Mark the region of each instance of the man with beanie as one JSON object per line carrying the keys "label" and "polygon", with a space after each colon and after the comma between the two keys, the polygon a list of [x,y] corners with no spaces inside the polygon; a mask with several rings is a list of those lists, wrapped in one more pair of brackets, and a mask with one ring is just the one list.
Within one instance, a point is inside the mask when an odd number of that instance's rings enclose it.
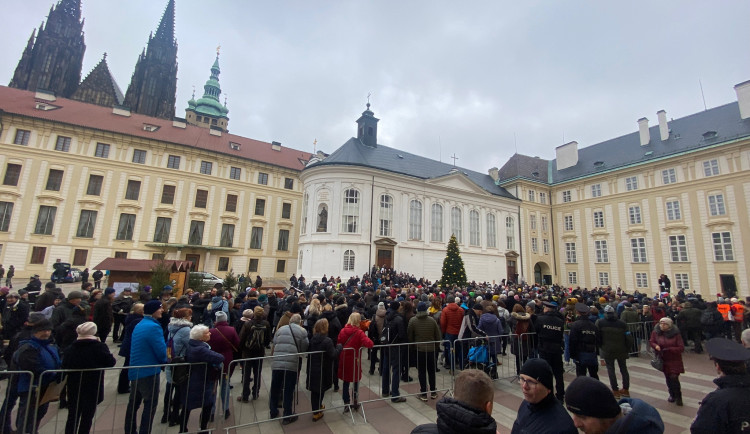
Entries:
{"label": "man with beanie", "polygon": [[617,402],[612,393],[605,384],[593,378],[584,376],[576,378],[569,386],[566,391],[566,407],[572,414],[573,421],[576,427],[586,434],[603,434],[608,433],[629,434],[660,434],[664,432],[664,424],[657,410],[646,402],[636,398],[624,398]]}
{"label": "man with beanie", "polygon": [[420,301],[417,307],[417,315],[411,318],[408,324],[407,331],[408,341],[411,343],[423,343],[416,346],[418,376],[421,395],[418,397],[423,401],[427,401],[427,382],[429,381],[431,399],[437,399],[435,372],[436,363],[435,358],[436,350],[438,350],[441,337],[440,329],[434,319],[427,314],[428,307],[426,302]]}
{"label": "man with beanie", "polygon": [[389,310],[386,315],[385,323],[383,329],[383,334],[386,338],[386,342],[382,342],[385,346],[382,356],[382,382],[381,387],[382,393],[382,397],[391,397],[391,402],[396,403],[406,402],[406,398],[400,397],[399,388],[401,365],[409,363],[405,357],[402,361],[402,349],[403,345],[393,345],[407,342],[407,328],[404,322],[403,316],[398,312],[400,305],[398,301],[392,301]]}
{"label": "man with beanie", "polygon": [[50,320],[55,330],[67,320],[71,319],[74,315],[74,313],[80,313],[85,317],[85,312],[81,304],[83,296],[81,291],[74,290],[69,293],[66,300],[60,303],[53,311]]}
{"label": "man with beanie", "polygon": [[456,377],[455,387],[453,398],[447,396],[438,401],[436,406],[437,416],[437,424],[422,424],[413,429],[410,434],[451,434],[455,433],[494,434],[498,433],[496,422],[492,416],[494,393],[494,386],[489,376],[481,370],[471,369],[460,372]]}
{"label": "man with beanie", "polygon": [[[617,319],[614,308],[610,305],[604,307],[604,318],[600,319],[596,322],[596,326],[599,332],[599,340],[600,354],[604,358],[607,369],[610,384],[615,398],[625,397],[629,397],[629,384],[630,386],[629,374],[626,363],[629,353],[629,349],[633,347],[632,340],[632,335],[629,334],[626,323],[621,320]],[[616,359],[622,376],[622,381],[623,389],[618,389],[617,378],[614,365]]]}
{"label": "man with beanie", "polygon": [[[159,322],[163,312],[162,303],[157,300],[150,300],[144,306],[144,317],[137,325],[133,331],[130,353],[130,368],[128,372],[128,377],[131,383],[130,393],[125,420],[125,434],[149,434],[153,426],[153,420],[158,404],[160,377],[161,367],[137,368],[141,366],[167,364],[167,355],[162,326]],[[139,429],[136,429],[136,418],[138,410],[142,402],[144,406]]]}
{"label": "man with beanie", "polygon": [[578,315],[576,320],[570,327],[570,338],[569,342],[570,354],[570,358],[576,363],[576,376],[585,376],[588,372],[591,377],[598,380],[597,338],[598,330],[596,326],[588,318],[590,310],[588,306],[582,303],[576,303],[575,308]]}
{"label": "man with beanie", "polygon": [[563,401],[565,392],[563,380],[564,371],[562,358],[564,349],[564,333],[565,319],[558,310],[558,305],[554,302],[548,302],[544,301],[544,312],[538,316],[534,325],[538,340],[538,347],[539,357],[548,362],[554,374],[556,390],[556,396],[558,400]]}
{"label": "man with beanie", "polygon": [[715,338],[706,342],[706,348],[719,376],[713,381],[719,388],[708,394],[701,402],[695,419],[690,428],[692,434],[711,433],[740,433],[750,431],[750,400],[748,396],[750,392],[750,374],[747,370],[746,362],[750,357],[750,350],[740,344],[724,338]]}
{"label": "man with beanie", "polygon": [[554,433],[559,434],[563,433],[574,434],[578,433],[573,421],[561,403],[553,394],[553,372],[548,362],[540,358],[529,359],[521,368],[519,380],[524,398],[519,410],[511,432],[512,434],[531,433],[539,434],[546,433]]}
{"label": "man with beanie", "polygon": [[112,304],[115,293],[115,289],[111,287],[107,287],[104,292],[103,296],[98,300],[96,302],[93,309],[93,321],[97,326],[98,333],[97,334],[101,342],[105,342],[111,330],[114,320]]}

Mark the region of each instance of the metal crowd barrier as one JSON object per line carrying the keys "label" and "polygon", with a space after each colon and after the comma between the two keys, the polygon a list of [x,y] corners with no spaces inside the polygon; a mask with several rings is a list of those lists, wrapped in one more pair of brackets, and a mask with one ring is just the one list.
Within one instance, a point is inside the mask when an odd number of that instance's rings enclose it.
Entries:
{"label": "metal crowd barrier", "polygon": [[20,405],[24,403],[29,403],[33,400],[32,395],[33,392],[32,387],[26,392],[22,393],[18,391],[18,382],[22,379],[28,379],[30,387],[34,384],[34,374],[29,371],[4,371],[0,373],[0,392],[3,397],[2,407],[0,409],[0,432],[7,433],[11,431],[14,423],[18,432],[25,432],[28,418],[29,412],[33,413],[33,408],[28,405]]}
{"label": "metal crowd barrier", "polygon": [[642,354],[648,354],[650,351],[649,340],[654,327],[654,321],[649,321],[647,322],[627,323],[628,330],[634,338],[633,348],[631,348],[629,354],[635,356]]}

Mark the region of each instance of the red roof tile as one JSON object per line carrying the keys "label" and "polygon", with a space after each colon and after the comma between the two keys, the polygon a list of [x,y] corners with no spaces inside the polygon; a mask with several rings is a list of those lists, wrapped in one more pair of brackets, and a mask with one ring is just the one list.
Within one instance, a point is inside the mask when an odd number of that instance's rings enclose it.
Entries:
{"label": "red roof tile", "polygon": [[[129,117],[113,114],[113,109],[58,97],[54,102],[35,99],[35,92],[0,86],[0,110],[9,113],[100,130],[203,149],[243,159],[256,161],[300,171],[304,168],[304,164],[312,155],[309,153],[282,146],[280,151],[274,151],[269,143],[222,132],[221,137],[210,134],[208,129],[189,125],[185,128],[175,127],[171,121],[132,113]],[[51,110],[40,110],[35,108],[38,100],[61,108]],[[143,130],[145,124],[160,127],[155,131],[151,132]],[[230,142],[240,144],[240,150],[234,150],[229,147]]]}

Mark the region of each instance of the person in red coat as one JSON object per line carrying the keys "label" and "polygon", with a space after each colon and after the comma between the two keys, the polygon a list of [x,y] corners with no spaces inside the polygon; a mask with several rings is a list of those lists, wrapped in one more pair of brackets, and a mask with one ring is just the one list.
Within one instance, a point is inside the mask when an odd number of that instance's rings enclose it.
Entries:
{"label": "person in red coat", "polygon": [[[230,326],[227,319],[227,313],[220,311],[216,313],[214,328],[210,329],[210,337],[209,344],[211,349],[224,357],[223,366],[223,371],[220,384],[222,401],[225,419],[229,418],[230,414],[229,405],[229,378],[231,375],[229,368],[230,364],[233,360],[233,354],[238,351],[239,343],[239,338],[234,327]],[[212,417],[214,413],[212,410]]]}
{"label": "person in red coat", "polygon": [[[355,312],[350,315],[346,325],[339,334],[337,343],[343,345],[343,349],[339,355],[338,376],[343,382],[343,392],[342,397],[345,404],[344,413],[348,412],[352,409],[359,410],[358,397],[358,384],[362,377],[361,360],[361,347],[369,348],[373,348],[373,343],[360,328],[361,316],[359,313]],[[352,387],[353,403],[354,404],[350,405],[349,383],[353,383]]]}
{"label": "person in red coat", "polygon": [[664,317],[659,320],[658,325],[653,331],[650,338],[650,345],[663,360],[663,371],[668,389],[669,393],[668,401],[676,403],[679,407],[683,405],[679,375],[685,372],[682,357],[682,353],[684,349],[684,344],[680,332],[669,317]]}

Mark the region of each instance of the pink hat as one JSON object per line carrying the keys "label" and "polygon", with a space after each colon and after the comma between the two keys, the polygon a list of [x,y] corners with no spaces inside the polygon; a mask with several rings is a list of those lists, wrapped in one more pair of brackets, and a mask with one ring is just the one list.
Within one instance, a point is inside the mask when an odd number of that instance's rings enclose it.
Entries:
{"label": "pink hat", "polygon": [[78,340],[100,340],[96,335],[97,331],[97,327],[95,323],[91,322],[84,322],[77,327],[76,330],[78,336]]}
{"label": "pink hat", "polygon": [[10,290],[9,288],[4,286],[5,287],[0,287],[0,293],[4,294],[8,294]]}

